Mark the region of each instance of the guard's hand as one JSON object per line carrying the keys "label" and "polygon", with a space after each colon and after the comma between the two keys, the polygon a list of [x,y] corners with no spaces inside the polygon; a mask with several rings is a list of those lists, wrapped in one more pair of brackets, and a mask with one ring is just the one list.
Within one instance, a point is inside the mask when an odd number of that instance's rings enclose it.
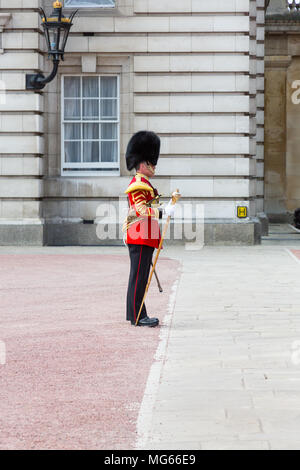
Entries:
{"label": "guard's hand", "polygon": [[175,213],[175,205],[172,204],[172,198],[166,206],[165,205],[164,211],[167,216],[173,218]]}

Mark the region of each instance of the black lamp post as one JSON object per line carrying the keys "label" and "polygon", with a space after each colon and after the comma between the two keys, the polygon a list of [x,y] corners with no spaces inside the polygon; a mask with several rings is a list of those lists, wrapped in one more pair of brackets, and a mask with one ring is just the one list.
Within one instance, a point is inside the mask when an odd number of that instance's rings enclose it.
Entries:
{"label": "black lamp post", "polygon": [[72,13],[69,18],[65,17],[62,12],[62,3],[56,0],[53,4],[53,10],[50,17],[47,17],[43,9],[39,10],[41,18],[48,49],[48,57],[52,59],[53,63],[53,69],[50,75],[46,77],[42,74],[26,74],[26,89],[31,90],[40,90],[44,88],[46,84],[52,81],[56,76],[60,60],[64,60],[64,54],[65,48],[74,17],[78,10]]}

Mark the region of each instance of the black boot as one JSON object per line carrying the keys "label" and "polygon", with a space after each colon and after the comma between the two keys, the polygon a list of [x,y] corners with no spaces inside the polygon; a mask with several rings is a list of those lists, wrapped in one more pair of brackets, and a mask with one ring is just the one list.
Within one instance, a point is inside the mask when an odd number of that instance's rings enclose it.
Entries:
{"label": "black boot", "polygon": [[[156,318],[152,318],[147,317],[140,319],[137,325],[138,326],[142,326],[155,327],[159,324],[159,320]],[[135,322],[132,321],[131,324],[134,325],[135,325]]]}

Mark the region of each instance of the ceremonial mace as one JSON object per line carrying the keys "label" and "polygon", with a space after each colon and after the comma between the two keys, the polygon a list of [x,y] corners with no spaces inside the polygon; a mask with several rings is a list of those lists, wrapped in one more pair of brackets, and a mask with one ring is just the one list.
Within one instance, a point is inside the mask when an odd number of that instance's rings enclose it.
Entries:
{"label": "ceremonial mace", "polygon": [[[162,246],[171,218],[171,216],[168,216],[163,232],[158,249],[156,255],[149,277],[142,302],[140,308],[135,325],[137,327],[138,323],[141,313],[148,291],[152,278],[158,259]],[[172,205],[175,205],[182,195],[179,193],[179,189],[177,189],[172,195]]]}
{"label": "ceremonial mace", "polygon": [[[156,270],[154,270],[154,274],[156,278],[157,283],[160,294],[161,293],[163,292],[163,289],[160,283]],[[151,266],[153,266],[153,262],[151,262]]]}
{"label": "ceremonial mace", "polygon": [[[161,292],[162,294],[163,290],[158,277],[156,270],[154,268],[154,273],[157,283],[160,294]],[[162,195],[157,195],[146,204],[149,207],[151,207],[151,204],[156,201],[159,201],[159,199],[161,196]],[[153,262],[151,262],[151,266],[153,267]]]}

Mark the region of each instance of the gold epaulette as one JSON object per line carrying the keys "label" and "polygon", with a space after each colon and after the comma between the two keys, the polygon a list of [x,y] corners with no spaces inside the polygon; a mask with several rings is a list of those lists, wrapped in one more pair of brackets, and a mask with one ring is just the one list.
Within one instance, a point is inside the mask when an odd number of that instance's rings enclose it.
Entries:
{"label": "gold epaulette", "polygon": [[153,188],[149,185],[143,182],[139,181],[132,183],[127,189],[125,192],[125,194],[129,194],[130,193],[138,190],[149,191],[154,194]]}

